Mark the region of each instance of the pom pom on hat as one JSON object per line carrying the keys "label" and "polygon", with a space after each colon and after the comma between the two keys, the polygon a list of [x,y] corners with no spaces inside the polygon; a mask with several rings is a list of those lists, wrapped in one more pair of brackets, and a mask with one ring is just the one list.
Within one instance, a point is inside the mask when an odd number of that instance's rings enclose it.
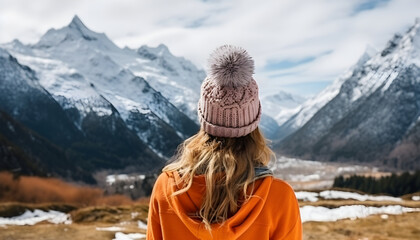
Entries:
{"label": "pom pom on hat", "polygon": [[254,72],[254,62],[245,49],[229,45],[223,45],[215,50],[210,56],[209,61],[209,77],[214,81],[220,86],[224,86],[237,87],[245,86],[252,81],[252,75]]}

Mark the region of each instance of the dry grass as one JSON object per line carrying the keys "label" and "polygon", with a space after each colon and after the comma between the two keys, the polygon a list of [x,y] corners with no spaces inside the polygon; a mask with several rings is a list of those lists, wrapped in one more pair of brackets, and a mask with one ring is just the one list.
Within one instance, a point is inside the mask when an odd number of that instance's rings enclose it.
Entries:
{"label": "dry grass", "polygon": [[409,201],[411,200],[413,196],[420,196],[420,192],[416,192],[416,193],[407,194],[400,197],[405,200],[409,200]]}
{"label": "dry grass", "polygon": [[5,172],[0,172],[0,202],[42,203],[49,203],[54,202],[59,203],[72,204],[82,206],[104,205],[115,206],[135,203],[129,198],[122,195],[105,196],[103,189],[86,186],[79,186],[71,184],[55,178],[45,178],[25,176],[14,178],[12,174]]}
{"label": "dry grass", "polygon": [[110,240],[115,237],[115,232],[111,231],[100,231],[95,228],[100,227],[104,228],[116,226],[123,228],[122,232],[127,233],[145,233],[145,230],[141,230],[134,224],[125,224],[123,225],[119,224],[115,225],[105,224],[72,224],[68,225],[38,224],[34,226],[14,226],[0,227],[0,239],[9,240],[32,240],[36,239],[49,240]]}
{"label": "dry grass", "polygon": [[0,217],[10,217],[17,216],[23,214],[26,210],[30,210],[32,211],[36,209],[42,210],[44,211],[53,210],[68,213],[72,211],[77,209],[77,206],[69,204],[57,203],[44,203],[40,204],[22,203],[12,202],[10,203],[1,203],[0,206]]}
{"label": "dry grass", "polygon": [[399,239],[416,240],[420,239],[420,226],[419,222],[420,218],[420,212],[408,213],[400,215],[388,215],[388,219],[383,219],[378,215],[370,216],[366,218],[353,220],[347,219],[334,222],[308,222],[303,224],[304,240],[319,240],[323,239],[344,240],[395,240]]}
{"label": "dry grass", "polygon": [[[0,216],[7,217],[16,216],[21,214],[28,209],[54,210],[69,213],[73,221],[71,225],[40,223],[33,226],[0,226],[0,239],[42,239],[48,240],[57,239],[67,240],[74,239],[89,239],[94,240],[114,238],[116,232],[100,231],[96,227],[121,227],[123,233],[145,233],[145,230],[138,228],[137,221],[145,222],[147,218],[148,205],[149,199],[145,198],[133,201],[126,197],[120,195],[104,196],[103,191],[97,188],[73,185],[58,179],[31,177],[21,177],[15,180],[12,175],[7,173],[0,173]],[[353,220],[346,219],[334,222],[308,222],[303,224],[304,240],[331,239],[338,240],[351,239],[361,239],[365,240],[374,239],[385,240],[408,239],[420,239],[420,212],[399,215],[389,215],[388,219],[382,219],[378,214],[366,218]],[[420,202],[410,200],[412,195],[406,195],[403,202],[381,201],[332,200],[320,200],[316,202],[299,202],[301,206],[309,205],[333,208],[345,205],[360,205],[380,207],[390,205],[400,205],[415,208],[420,208]]]}
{"label": "dry grass", "polygon": [[375,207],[379,207],[391,205],[400,205],[405,207],[416,208],[420,208],[420,201],[399,201],[401,202],[393,201],[368,201],[346,200],[319,200],[316,202],[299,202],[299,205],[302,206],[310,205],[313,206],[321,206],[329,208],[336,208],[341,206],[354,205],[361,205]]}
{"label": "dry grass", "polygon": [[[30,240],[34,239],[55,240],[86,240],[112,240],[115,236],[115,232],[111,231],[98,230],[97,228],[117,227],[121,228],[120,232],[129,233],[145,233],[145,230],[138,228],[138,221],[146,222],[148,207],[148,203],[137,203],[135,204],[117,207],[109,206],[103,206],[87,207],[76,209],[72,209],[70,213],[73,223],[68,225],[62,224],[58,224],[40,223],[33,226],[0,226],[0,239],[17,240]],[[55,204],[34,204],[28,205],[20,204],[20,207],[35,209],[41,209],[46,210],[54,208]],[[13,206],[10,204],[0,204],[0,209],[6,209]],[[65,204],[61,207],[65,208]]]}
{"label": "dry grass", "polygon": [[116,207],[100,206],[83,208],[75,210],[70,213],[72,218],[73,222],[78,223],[114,223],[134,221],[140,221],[146,222],[147,218],[148,208],[148,204],[135,204],[133,205],[129,205]]}
{"label": "dry grass", "polygon": [[[114,238],[116,232],[102,231],[98,231],[96,227],[122,227],[122,232],[129,233],[145,233],[145,230],[137,228],[136,221],[141,220],[144,222],[147,210],[147,205],[132,206],[112,207],[90,207],[77,210],[72,212],[72,216],[79,219],[75,223],[68,225],[61,224],[57,225],[44,223],[38,224],[34,226],[14,226],[0,227],[0,239],[21,240],[31,240],[42,236],[42,239],[49,240],[54,240],[58,239],[65,240],[81,239],[96,240],[110,240]],[[325,239],[342,240],[392,240],[403,239],[412,240],[420,238],[420,225],[417,223],[420,218],[420,212],[398,215],[388,215],[388,219],[382,219],[379,214],[362,219],[350,220],[348,219],[335,222],[308,222],[303,224],[304,240],[321,240]],[[139,212],[133,216],[131,212]],[[92,218],[88,216],[97,216]]]}
{"label": "dry grass", "polygon": [[[34,226],[8,226],[4,228],[0,227],[0,239],[15,240],[31,240],[35,239],[52,240],[58,240],[56,239],[65,240],[95,240],[104,239],[111,240],[115,235],[115,233],[107,231],[96,231],[96,225],[82,225],[78,224],[64,225],[38,224]],[[41,236],[43,238],[36,238]]]}
{"label": "dry grass", "polygon": [[[59,239],[65,240],[76,239],[89,239],[93,240],[106,239],[110,240],[114,238],[116,232],[102,231],[98,231],[96,227],[121,227],[123,233],[145,233],[145,230],[137,228],[137,221],[145,221],[147,217],[148,206],[147,202],[115,207],[111,206],[95,206],[73,209],[71,205],[38,204],[20,205],[20,207],[36,208],[45,210],[54,208],[58,210],[65,211],[69,210],[74,224],[67,225],[61,224],[57,225],[45,223],[41,223],[33,226],[12,226],[0,227],[0,239],[20,239],[24,240],[39,237],[46,240]],[[388,219],[383,219],[378,215],[369,216],[367,218],[352,220],[347,219],[334,222],[308,222],[303,224],[304,240],[332,239],[337,240],[343,240],[347,239],[351,240],[361,239],[365,240],[374,239],[385,240],[408,239],[420,239],[420,226],[418,222],[420,219],[420,212],[397,215],[388,215]],[[0,209],[5,209],[11,206],[11,204],[0,204]]]}

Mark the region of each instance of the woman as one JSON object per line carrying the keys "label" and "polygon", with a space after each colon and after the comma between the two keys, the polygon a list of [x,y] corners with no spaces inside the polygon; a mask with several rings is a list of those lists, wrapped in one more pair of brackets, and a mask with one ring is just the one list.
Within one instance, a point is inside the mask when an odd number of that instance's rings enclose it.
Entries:
{"label": "woman", "polygon": [[302,239],[302,229],[298,204],[292,188],[286,183],[273,177],[271,171],[266,167],[273,155],[257,126],[261,117],[261,107],[258,95],[258,86],[252,76],[254,69],[254,62],[244,49],[227,45],[218,48],[211,54],[209,62],[209,75],[204,81],[201,88],[201,97],[198,104],[198,114],[201,125],[200,131],[183,143],[174,161],[165,167],[155,184],[150,201],[147,235],[147,239]]}

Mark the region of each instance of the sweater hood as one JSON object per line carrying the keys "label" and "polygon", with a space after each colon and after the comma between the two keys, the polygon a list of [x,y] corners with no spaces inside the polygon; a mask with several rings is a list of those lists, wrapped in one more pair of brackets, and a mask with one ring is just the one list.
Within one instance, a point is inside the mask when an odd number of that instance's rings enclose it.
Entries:
{"label": "sweater hood", "polygon": [[269,176],[271,174],[266,174],[265,177],[261,177],[255,181],[253,194],[249,200],[243,204],[237,212],[222,224],[211,224],[212,228],[211,233],[205,228],[203,223],[198,219],[193,217],[191,213],[194,213],[198,211],[204,196],[206,186],[205,183],[205,178],[203,175],[194,177],[192,186],[187,192],[174,196],[171,194],[180,188],[176,185],[180,177],[177,172],[172,172],[168,174],[168,182],[166,190],[167,201],[176,214],[192,234],[199,239],[237,239],[253,224],[261,212],[263,208],[269,193],[270,187],[273,181],[273,177]]}

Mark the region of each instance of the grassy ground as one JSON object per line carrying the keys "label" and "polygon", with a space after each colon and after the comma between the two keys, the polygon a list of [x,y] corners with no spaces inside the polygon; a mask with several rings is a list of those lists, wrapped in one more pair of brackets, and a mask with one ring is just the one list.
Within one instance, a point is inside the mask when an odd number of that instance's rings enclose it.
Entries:
{"label": "grassy ground", "polygon": [[[54,240],[58,239],[65,240],[75,240],[80,239],[93,240],[97,240],[101,239],[110,240],[114,238],[115,232],[111,231],[99,230],[96,228],[119,227],[121,232],[128,233],[145,233],[145,230],[138,228],[138,221],[146,221],[148,208],[147,203],[140,203],[138,204],[115,207],[104,206],[100,207],[88,207],[76,209],[72,206],[65,206],[60,208],[58,204],[51,204],[51,209],[69,210],[73,220],[73,224],[67,225],[61,224],[57,225],[46,223],[42,223],[32,226],[0,226],[0,240],[20,240],[33,239]],[[358,239],[362,240],[375,239],[383,240],[406,239],[420,239],[420,212],[398,215],[388,215],[388,219],[384,219],[379,215],[370,216],[366,218],[353,220],[346,219],[335,222],[308,222],[303,224],[304,238],[306,240],[328,239],[339,240],[349,239],[354,240]],[[45,210],[49,209],[48,204],[36,205],[0,204],[0,213],[8,213],[29,207],[32,209],[41,208]],[[316,203],[325,206],[336,206],[351,204],[359,204],[362,202],[344,201],[325,201],[324,204]],[[402,204],[411,207],[419,207],[420,203],[410,201]],[[372,203],[366,202],[365,205],[377,205]]]}
{"label": "grassy ground", "polygon": [[321,206],[329,208],[335,208],[346,205],[362,205],[370,207],[379,207],[393,205],[399,205],[404,207],[415,208],[420,208],[420,201],[403,201],[399,202],[395,201],[367,201],[347,200],[320,200],[316,202],[301,202],[298,204],[302,207],[303,206],[309,205],[314,206]]}
{"label": "grassy ground", "polygon": [[304,240],[332,239],[337,240],[384,240],[410,239],[415,240],[420,239],[420,213],[416,212],[417,213],[409,213],[401,215],[388,215],[388,219],[383,219],[378,215],[369,216],[369,217],[361,219],[353,220],[348,219],[335,222],[310,222],[304,223]]}
{"label": "grassy ground", "polygon": [[0,217],[6,217],[23,213],[24,209],[41,209],[45,211],[52,210],[56,210],[70,213],[73,224],[51,224],[47,222],[40,223],[32,226],[0,226],[0,240],[27,240],[31,239],[56,240],[58,239],[63,240],[97,240],[101,239],[108,240],[113,239],[115,235],[115,231],[107,231],[106,228],[113,227],[119,227],[121,232],[128,233],[144,233],[147,231],[138,227],[138,221],[146,222],[148,207],[148,203],[138,203],[131,205],[127,205],[115,207],[111,206],[99,206],[78,208],[74,206],[62,205],[56,203],[50,204],[30,204],[8,203],[2,203],[0,206]]}
{"label": "grassy ground", "polygon": [[7,240],[31,240],[36,239],[51,240],[55,240],[59,239],[64,240],[76,239],[85,240],[97,240],[101,239],[108,240],[113,239],[115,234],[114,232],[106,231],[97,231],[95,227],[101,226],[101,224],[73,224],[67,225],[59,224],[61,225],[45,224],[38,224],[34,226],[9,226],[5,228],[0,228],[0,239]]}

